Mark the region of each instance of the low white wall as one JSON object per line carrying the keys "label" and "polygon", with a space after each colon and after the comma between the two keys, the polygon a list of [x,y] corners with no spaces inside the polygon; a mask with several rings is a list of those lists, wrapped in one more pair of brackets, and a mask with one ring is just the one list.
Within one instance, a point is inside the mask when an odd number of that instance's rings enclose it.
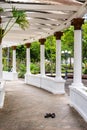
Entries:
{"label": "low white wall", "polygon": [[4,84],[6,83],[4,81],[0,81],[0,108],[2,108],[4,104],[5,91]]}
{"label": "low white wall", "polygon": [[86,89],[87,91],[87,88],[85,87],[81,88],[77,87],[79,88],[70,87],[70,105],[76,109],[84,119],[87,123],[87,92],[83,89]]}
{"label": "low white wall", "polygon": [[25,74],[25,83],[28,84],[38,87],[39,87],[46,90],[55,94],[64,94],[65,92],[64,85],[65,87],[65,80],[61,79],[62,80],[56,80],[56,78],[47,77],[47,76],[36,75],[30,74],[31,75]]}
{"label": "low white wall", "polygon": [[41,83],[40,76],[41,75],[34,75],[32,74],[28,75],[30,74],[25,74],[25,83],[28,84],[35,86],[40,87],[40,81]]}
{"label": "low white wall", "polygon": [[3,71],[3,80],[17,80],[18,79],[18,75],[17,72],[13,72]]}

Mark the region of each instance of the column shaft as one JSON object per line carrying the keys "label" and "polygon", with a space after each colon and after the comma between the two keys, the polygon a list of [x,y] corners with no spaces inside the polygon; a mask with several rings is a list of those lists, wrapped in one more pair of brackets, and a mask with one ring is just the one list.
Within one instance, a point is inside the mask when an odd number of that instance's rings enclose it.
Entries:
{"label": "column shaft", "polygon": [[41,43],[40,48],[40,62],[41,60],[40,65],[41,76],[45,76],[45,49],[44,44],[46,40],[47,39],[42,38],[44,39],[40,39],[39,42]]}
{"label": "column shaft", "polygon": [[61,40],[57,40],[56,43],[56,78],[61,78]]}
{"label": "column shaft", "polygon": [[30,49],[31,43],[26,43],[26,49],[27,47],[26,52],[26,74],[31,74],[30,69]]}
{"label": "column shaft", "polygon": [[16,50],[17,49],[13,50],[13,72],[16,72]]}
{"label": "column shaft", "polygon": [[41,70],[41,75],[44,76],[45,74],[45,56],[44,49],[44,45],[41,45],[40,48],[40,54],[41,58],[40,56],[41,62],[40,66]]}
{"label": "column shaft", "polygon": [[61,75],[61,37],[63,34],[63,32],[58,31],[60,32],[55,32],[54,35],[56,38],[56,79],[60,80],[61,78],[62,80]]}
{"label": "column shaft", "polygon": [[78,84],[82,83],[82,39],[81,30],[75,30],[74,33],[74,76],[73,83],[75,84],[79,83]]}
{"label": "column shaft", "polygon": [[30,48],[27,48],[26,55],[27,60],[26,63],[27,70],[27,74],[28,74],[32,73],[30,71]]}

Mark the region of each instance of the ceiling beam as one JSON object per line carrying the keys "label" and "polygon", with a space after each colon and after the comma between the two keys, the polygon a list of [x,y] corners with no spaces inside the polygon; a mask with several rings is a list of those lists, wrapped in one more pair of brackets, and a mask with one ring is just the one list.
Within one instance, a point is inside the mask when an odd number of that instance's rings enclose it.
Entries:
{"label": "ceiling beam", "polygon": [[16,3],[18,4],[12,3],[8,3],[2,2],[4,3],[0,2],[0,6],[5,9],[12,9],[10,8],[15,7],[19,9],[28,10],[34,10],[39,11],[37,10],[46,11],[47,10],[52,11],[56,11],[54,10],[59,11],[66,11],[64,10],[69,11],[77,11],[79,9],[80,5],[76,6],[78,5],[72,5],[74,6],[70,5],[62,5],[61,3],[61,7],[59,3],[59,5],[48,5],[44,4],[46,5],[42,4],[44,5],[32,4],[22,4]]}

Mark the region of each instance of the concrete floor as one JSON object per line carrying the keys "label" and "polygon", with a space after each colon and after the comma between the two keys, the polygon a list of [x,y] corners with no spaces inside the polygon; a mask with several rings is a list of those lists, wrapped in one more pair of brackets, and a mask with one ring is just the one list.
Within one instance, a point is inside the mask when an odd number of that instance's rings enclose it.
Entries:
{"label": "concrete floor", "polygon": [[[24,84],[23,80],[17,80],[19,81],[7,82],[6,83],[6,94],[4,108],[0,110],[0,130],[87,130],[87,124],[75,110],[69,106],[69,92],[68,85],[71,84],[72,80],[67,80],[66,85],[66,94],[64,95],[54,95],[41,89],[36,88],[32,86],[26,85]],[[44,115],[47,113],[54,113],[56,114],[56,118],[44,118]],[[87,83],[87,81],[83,81],[85,82],[86,85]]]}

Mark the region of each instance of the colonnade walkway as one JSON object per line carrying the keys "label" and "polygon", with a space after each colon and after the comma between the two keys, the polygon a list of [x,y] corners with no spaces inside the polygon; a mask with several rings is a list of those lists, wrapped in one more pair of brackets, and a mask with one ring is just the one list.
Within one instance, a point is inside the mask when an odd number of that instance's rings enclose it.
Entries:
{"label": "colonnade walkway", "polygon": [[[23,80],[13,81],[6,81],[5,87],[6,91],[5,101],[4,108],[0,110],[0,130],[87,130],[87,124],[81,117],[74,109],[70,107],[69,102],[69,96],[68,85],[71,84],[72,80],[68,79],[66,83],[66,94],[64,95],[54,95],[42,89],[31,86],[25,84]],[[49,117],[50,118],[44,118],[44,115],[47,113],[55,113],[57,117],[53,118]],[[85,83],[87,87],[87,82],[85,79]]]}

